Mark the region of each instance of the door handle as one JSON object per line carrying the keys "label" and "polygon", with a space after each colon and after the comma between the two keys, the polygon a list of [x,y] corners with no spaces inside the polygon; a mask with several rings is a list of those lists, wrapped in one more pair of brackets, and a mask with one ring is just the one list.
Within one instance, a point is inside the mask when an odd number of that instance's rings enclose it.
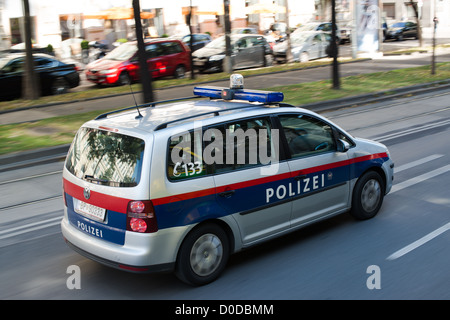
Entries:
{"label": "door handle", "polygon": [[230,198],[235,192],[235,190],[230,190],[226,191],[219,193],[220,196],[226,198]]}
{"label": "door handle", "polygon": [[297,181],[298,181],[302,180],[308,177],[306,176],[308,175],[304,174],[301,173],[293,178]]}

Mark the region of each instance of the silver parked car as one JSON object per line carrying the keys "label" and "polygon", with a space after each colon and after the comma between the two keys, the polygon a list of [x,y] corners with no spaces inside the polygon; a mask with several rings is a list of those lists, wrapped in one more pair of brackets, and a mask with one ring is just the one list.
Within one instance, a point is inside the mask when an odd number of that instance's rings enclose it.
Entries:
{"label": "silver parked car", "polygon": [[[271,65],[273,61],[272,50],[269,44],[264,36],[256,34],[232,34],[230,37],[232,54],[231,56],[233,69],[241,69],[255,67],[266,66]],[[225,55],[225,36],[220,37],[215,39],[202,48],[192,53],[193,59],[193,67],[201,72],[222,72]]]}
{"label": "silver parked car", "polygon": [[[327,33],[323,32],[306,31],[299,33],[292,33],[290,37],[291,39],[291,47],[292,59],[295,61],[305,62],[314,59],[322,58],[330,56],[330,51],[331,35]],[[275,45],[273,49],[275,62],[286,62],[287,41]]]}

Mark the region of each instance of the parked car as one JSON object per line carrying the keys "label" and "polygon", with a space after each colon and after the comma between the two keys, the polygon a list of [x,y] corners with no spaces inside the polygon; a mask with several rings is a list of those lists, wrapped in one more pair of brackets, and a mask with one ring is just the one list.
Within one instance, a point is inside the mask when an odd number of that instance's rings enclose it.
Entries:
{"label": "parked car", "polygon": [[[332,23],[330,22],[311,22],[304,25],[303,25],[296,29],[292,34],[301,33],[307,31],[321,31],[326,32],[330,34],[332,33]],[[336,40],[338,44],[341,43],[340,29],[338,25],[336,25]]]}
{"label": "parked car", "polygon": [[[330,51],[331,35],[325,32],[305,31],[300,33],[293,33],[290,38],[291,40],[291,51],[293,60],[296,61],[305,62],[311,60],[329,56]],[[277,62],[286,62],[287,41],[275,45],[273,50],[274,56],[274,60]]]}
{"label": "parked car", "polygon": [[244,27],[240,28],[234,28],[231,30],[231,34],[258,34],[258,32],[256,28],[250,27]]}
{"label": "parked car", "polygon": [[[203,47],[207,44],[213,40],[209,34],[194,33],[196,34],[193,34],[193,45],[192,52],[193,52]],[[188,34],[180,37],[179,38],[189,49],[190,43],[190,38],[191,36],[192,35]]]}
{"label": "parked car", "polygon": [[[266,66],[272,64],[273,60],[272,50],[264,36],[256,34],[232,34],[230,37],[231,43],[232,57],[231,55],[233,69],[239,69],[262,66]],[[193,53],[193,67],[201,72],[210,72],[223,71],[223,63],[225,56],[225,36],[217,38],[202,48]]]}
{"label": "parked car", "polygon": [[[33,54],[35,68],[34,69],[39,77],[41,92],[42,95],[48,95],[65,93],[69,88],[73,88],[79,85],[80,79],[77,67],[73,64],[67,64],[54,58],[55,57],[45,54]],[[18,98],[22,95],[22,83],[25,67],[25,61],[26,55],[22,53],[4,55],[0,60],[0,99],[4,100]]]}
{"label": "parked car", "polygon": [[397,41],[401,41],[405,38],[410,38],[412,37],[416,39],[418,38],[417,24],[413,22],[409,21],[404,21],[406,22],[397,22],[391,25],[388,29],[386,34],[386,38],[389,39],[396,39]]}
{"label": "parked car", "polygon": [[[111,84],[122,85],[139,80],[139,63],[137,41],[131,41],[123,44],[113,50],[103,58],[95,61],[87,65],[85,69],[85,73],[88,80],[97,84]],[[190,62],[189,49],[182,41],[173,39],[154,39],[145,41],[145,49],[148,56],[147,62],[153,78],[157,78],[167,76],[172,76],[176,78],[184,78],[185,72],[191,69]]]}
{"label": "parked car", "polygon": [[340,44],[343,44],[347,42],[351,42],[352,27],[352,23],[351,22],[347,24],[340,27],[339,26],[340,34],[339,32],[340,38]]}

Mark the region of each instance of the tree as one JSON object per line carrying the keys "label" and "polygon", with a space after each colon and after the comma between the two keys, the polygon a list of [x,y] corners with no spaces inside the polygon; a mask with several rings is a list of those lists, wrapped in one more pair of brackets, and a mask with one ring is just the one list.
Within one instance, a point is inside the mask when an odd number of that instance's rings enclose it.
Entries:
{"label": "tree", "polygon": [[419,41],[419,47],[422,47],[423,45],[422,32],[422,30],[420,22],[419,14],[417,6],[417,3],[414,3],[413,0],[410,0],[410,4],[414,11],[416,19],[417,26],[417,30]]}
{"label": "tree", "polygon": [[31,29],[31,24],[29,2],[28,0],[23,0],[24,26],[25,49],[26,51],[25,64],[23,76],[22,91],[22,98],[28,100],[33,100],[38,99],[40,95],[39,84],[39,79],[36,75],[34,68],[34,62],[32,52]]}
{"label": "tree", "polygon": [[138,53],[139,63],[140,77],[142,86],[143,96],[144,103],[153,102],[154,100],[152,85],[152,80],[151,75],[147,61],[147,55],[145,50],[145,46],[143,38],[142,26],[140,14],[140,5],[139,0],[132,0],[133,8],[134,11],[135,27],[136,36],[138,44]]}

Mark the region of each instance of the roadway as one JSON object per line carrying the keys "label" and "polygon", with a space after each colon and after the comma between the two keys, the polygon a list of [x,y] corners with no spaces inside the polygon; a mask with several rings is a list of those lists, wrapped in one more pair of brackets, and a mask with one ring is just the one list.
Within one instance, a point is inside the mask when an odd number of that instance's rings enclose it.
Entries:
{"label": "roadway", "polygon": [[[450,89],[383,102],[322,113],[357,137],[373,138],[386,144],[395,162],[395,178],[393,190],[386,198],[380,212],[374,219],[359,222],[344,214],[250,249],[232,256],[225,273],[216,281],[206,286],[195,288],[183,284],[172,274],[135,275],[106,267],[82,257],[66,246],[61,235],[59,223],[63,213],[63,200],[61,196],[61,162],[3,172],[0,180],[0,299],[120,299],[179,300],[180,308],[184,300],[197,300],[199,307],[203,300],[235,300],[372,299],[450,299],[450,249],[448,245],[450,238],[450,197],[448,183],[450,176],[450,150],[447,145],[450,128]],[[68,267],[76,265],[81,269],[81,289],[67,289]],[[379,288],[370,289],[373,270],[377,270]],[[174,309],[164,311],[174,314]]]}

